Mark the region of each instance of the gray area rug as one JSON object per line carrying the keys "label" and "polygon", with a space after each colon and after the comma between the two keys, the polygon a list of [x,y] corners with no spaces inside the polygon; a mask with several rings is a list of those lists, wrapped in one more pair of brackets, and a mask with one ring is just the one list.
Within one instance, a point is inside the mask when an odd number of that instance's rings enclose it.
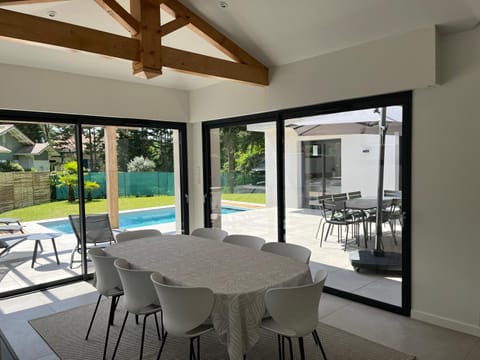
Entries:
{"label": "gray area rug", "polygon": [[[93,304],[79,307],[66,311],[57,313],[30,321],[31,325],[59,357],[64,360],[102,359],[102,357],[108,310],[108,304],[105,300],[100,306],[88,341],[84,340],[94,306]],[[319,323],[318,332],[329,360],[412,360],[416,357],[386,347],[325,324]],[[138,359],[142,324],[135,325],[134,316],[130,315],[124,331],[116,358],[120,360]],[[247,360],[255,360],[274,359],[278,358],[276,335],[261,330],[259,342],[247,353]],[[201,336],[201,358],[207,360],[226,360],[228,357],[225,346],[220,343],[214,332]],[[169,336],[162,355],[162,359],[173,360],[188,359],[188,353],[189,345],[188,340]],[[144,351],[144,359],[156,359],[160,345],[156,332],[153,317],[148,317]],[[124,314],[123,310],[117,310],[115,324],[111,329],[107,358],[111,358]],[[311,335],[305,338],[306,359],[323,359],[320,351],[315,345]],[[298,352],[296,340],[294,341],[294,351]]]}

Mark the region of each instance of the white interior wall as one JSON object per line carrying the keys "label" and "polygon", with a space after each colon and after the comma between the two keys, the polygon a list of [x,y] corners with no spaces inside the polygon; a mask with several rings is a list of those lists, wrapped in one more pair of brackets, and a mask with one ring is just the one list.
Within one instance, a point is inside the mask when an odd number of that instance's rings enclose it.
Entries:
{"label": "white interior wall", "polygon": [[189,118],[189,99],[188,92],[179,90],[167,89],[146,85],[142,85],[114,80],[97,78],[12,65],[0,64],[0,109],[13,109],[33,111],[117,117],[187,122]]}
{"label": "white interior wall", "polygon": [[480,132],[479,84],[480,78],[480,27],[475,30],[441,38],[440,61],[441,86],[415,91],[413,100],[412,207],[412,287],[413,296],[412,316],[442,325],[480,335],[480,301],[479,272],[480,241],[478,225],[480,194],[478,183],[480,174],[478,139]]}

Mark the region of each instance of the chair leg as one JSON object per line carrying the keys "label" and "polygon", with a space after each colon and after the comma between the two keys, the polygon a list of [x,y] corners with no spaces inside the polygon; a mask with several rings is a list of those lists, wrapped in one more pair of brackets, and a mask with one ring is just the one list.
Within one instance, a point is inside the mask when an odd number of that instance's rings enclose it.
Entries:
{"label": "chair leg", "polygon": [[299,345],[300,357],[301,360],[305,360],[305,355],[304,344],[303,337],[299,337],[298,340]]}
{"label": "chair leg", "polygon": [[116,302],[115,297],[112,297],[110,314],[109,315],[109,319],[107,323],[107,328],[104,346],[103,359],[104,360],[106,360],[107,349],[108,345],[109,334],[111,325],[113,325],[115,306],[116,308]]}
{"label": "chair leg", "polygon": [[315,329],[313,332],[314,338],[316,338],[316,340],[315,342],[319,345],[322,355],[324,359],[325,360],[327,360],[326,354],[323,347],[317,331]]}
{"label": "chair leg", "polygon": [[[200,360],[200,336],[197,336],[197,359]],[[245,359],[245,354],[244,357]]]}
{"label": "chair leg", "polygon": [[110,307],[109,318],[109,325],[113,325],[114,323],[114,318],[116,306],[116,298],[118,298],[118,296],[112,296]]}
{"label": "chair leg", "polygon": [[161,335],[158,322],[157,315],[158,314],[154,313],[155,322],[156,326],[158,339],[161,340]]}
{"label": "chair leg", "polygon": [[72,269],[73,265],[74,257],[75,253],[77,250],[75,247],[72,251],[70,259],[70,269]]}
{"label": "chair leg", "polygon": [[168,332],[164,332],[166,333],[164,334],[162,343],[157,357],[157,360],[159,360],[162,352],[163,350],[164,345],[165,345],[168,334]]}
{"label": "chair leg", "polygon": [[119,344],[121,337],[122,336],[125,325],[126,322],[129,314],[128,310],[125,315],[123,323],[116,343],[112,357],[112,360],[115,358],[116,353],[118,349]]}
{"label": "chair leg", "polygon": [[96,315],[96,313],[98,309],[99,304],[101,300],[102,295],[100,294],[99,294],[95,308],[93,313],[92,316],[88,329],[86,335],[85,340],[88,340],[88,337],[92,327],[94,319]]}
{"label": "chair leg", "polygon": [[194,348],[193,343],[194,338],[190,338],[189,344],[190,342],[189,355],[189,360],[195,360],[194,352]]}
{"label": "chair leg", "polygon": [[290,337],[286,337],[289,343],[289,350],[290,356],[290,360],[293,360],[293,352],[292,341]]}
{"label": "chair leg", "polygon": [[143,324],[142,328],[141,345],[140,350],[140,354],[139,359],[142,360],[143,356],[144,339],[145,337],[146,319],[147,321],[148,314],[144,316]]}
{"label": "chair leg", "polygon": [[279,356],[279,360],[282,360],[282,352],[281,339],[280,335],[277,334],[278,351]]}

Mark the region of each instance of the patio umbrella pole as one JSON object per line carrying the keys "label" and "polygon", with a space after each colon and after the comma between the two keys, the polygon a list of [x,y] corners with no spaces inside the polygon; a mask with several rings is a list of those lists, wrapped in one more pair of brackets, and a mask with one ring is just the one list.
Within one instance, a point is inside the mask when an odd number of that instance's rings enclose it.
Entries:
{"label": "patio umbrella pole", "polygon": [[384,252],[382,239],[383,233],[382,234],[383,212],[383,198],[384,176],[384,169],[385,147],[386,121],[386,109],[384,106],[381,111],[381,116],[379,122],[379,171],[378,176],[377,199],[376,230],[375,247],[372,253],[376,256],[384,256]]}

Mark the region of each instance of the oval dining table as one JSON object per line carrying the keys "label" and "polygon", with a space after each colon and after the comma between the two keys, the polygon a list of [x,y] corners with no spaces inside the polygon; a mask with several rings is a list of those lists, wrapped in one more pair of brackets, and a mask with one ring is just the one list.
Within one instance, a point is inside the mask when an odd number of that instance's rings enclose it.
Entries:
{"label": "oval dining table", "polygon": [[160,236],[137,239],[116,244],[104,250],[110,255],[128,260],[135,267],[160,273],[171,284],[196,287],[209,287],[214,293],[215,299],[211,317],[214,328],[221,342],[226,345],[230,360],[240,360],[258,340],[260,325],[265,312],[264,294],[269,288],[301,285],[311,283],[312,279],[308,265],[283,256],[249,248],[188,235],[160,235]]}

